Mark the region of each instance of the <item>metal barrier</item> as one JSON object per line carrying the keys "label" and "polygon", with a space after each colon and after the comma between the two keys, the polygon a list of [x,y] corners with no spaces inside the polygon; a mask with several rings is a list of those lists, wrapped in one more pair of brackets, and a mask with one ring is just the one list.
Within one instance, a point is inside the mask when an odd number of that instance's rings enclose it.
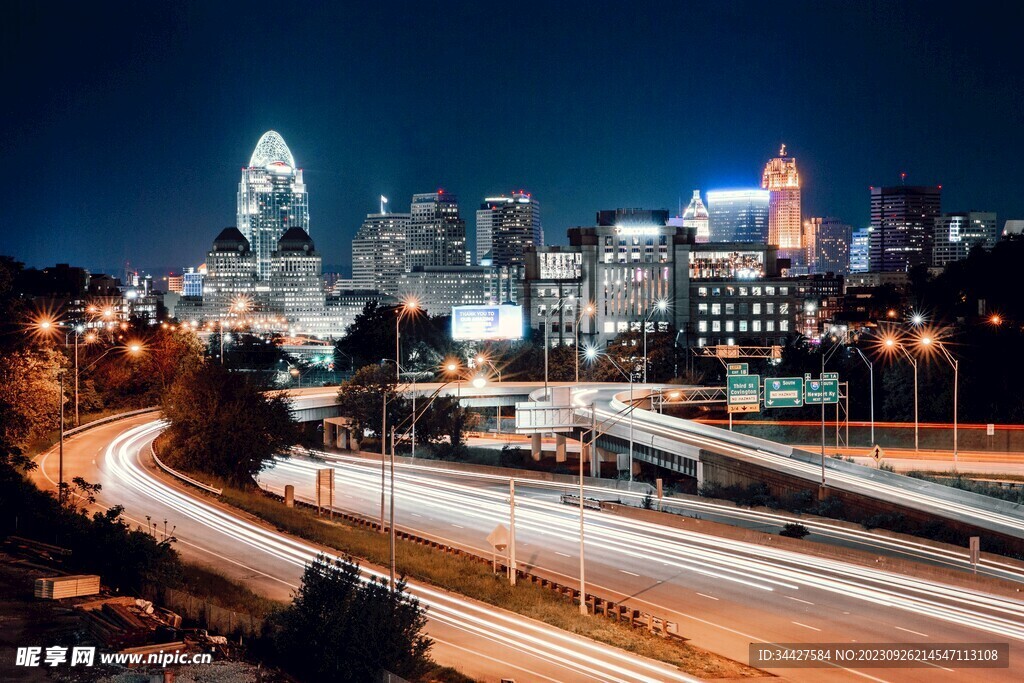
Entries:
{"label": "metal barrier", "polygon": [[218,496],[222,493],[222,489],[217,488],[210,486],[181,473],[166,465],[159,459],[153,447],[153,442],[150,442],[150,451],[154,460],[159,467],[167,473],[174,477],[191,485]]}
{"label": "metal barrier", "polygon": [[64,437],[66,438],[99,426],[117,421],[123,419],[160,410],[158,406],[145,408],[112,415],[92,421],[74,428],[64,431]]}

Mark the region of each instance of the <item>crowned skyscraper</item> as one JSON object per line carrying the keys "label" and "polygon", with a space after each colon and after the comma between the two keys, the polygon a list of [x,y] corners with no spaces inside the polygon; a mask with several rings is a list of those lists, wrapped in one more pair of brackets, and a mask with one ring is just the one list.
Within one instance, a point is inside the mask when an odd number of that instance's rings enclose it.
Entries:
{"label": "crowned skyscraper", "polygon": [[694,190],[692,199],[688,206],[682,214],[682,223],[683,227],[690,227],[696,230],[695,237],[697,243],[705,243],[710,241],[709,220],[709,213],[700,196],[700,190]]}
{"label": "crowned skyscraper", "polygon": [[787,156],[785,146],[783,144],[777,157],[769,160],[764,169],[762,180],[762,187],[769,191],[768,243],[779,247],[781,257],[802,257],[802,247],[801,234],[802,230],[801,211],[800,179],[797,171],[795,158]]}
{"label": "crowned skyscraper", "polygon": [[269,280],[271,273],[271,258],[282,236],[292,227],[309,230],[308,197],[301,170],[295,167],[295,161],[283,138],[272,129],[261,136],[248,164],[242,171],[237,198],[237,227],[250,244],[257,261],[257,275],[259,280]]}

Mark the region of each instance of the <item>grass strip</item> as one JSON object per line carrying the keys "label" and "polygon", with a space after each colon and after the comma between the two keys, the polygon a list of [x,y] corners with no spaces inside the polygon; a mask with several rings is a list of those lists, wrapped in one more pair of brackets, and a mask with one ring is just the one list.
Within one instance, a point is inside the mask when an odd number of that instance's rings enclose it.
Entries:
{"label": "grass strip", "polygon": [[[678,667],[686,673],[704,678],[733,678],[763,676],[768,674],[744,664],[679,641],[672,640],[601,617],[583,617],[576,606],[545,588],[526,582],[513,587],[483,564],[465,557],[454,556],[413,542],[399,539],[396,546],[396,564],[400,573],[410,578],[442,588],[548,624],[593,640]],[[257,516],[285,532],[381,566],[389,564],[388,536],[340,521],[329,521],[302,507],[290,508],[258,489],[244,490],[224,485],[221,501]]]}

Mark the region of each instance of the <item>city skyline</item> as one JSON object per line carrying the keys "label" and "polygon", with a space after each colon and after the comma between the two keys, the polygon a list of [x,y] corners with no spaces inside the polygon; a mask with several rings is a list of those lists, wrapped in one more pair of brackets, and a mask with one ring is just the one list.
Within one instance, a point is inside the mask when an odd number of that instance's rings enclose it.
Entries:
{"label": "city skyline", "polygon": [[[350,242],[379,195],[400,198],[444,187],[461,197],[464,215],[485,198],[522,186],[543,202],[548,243],[565,245],[567,228],[586,224],[598,207],[637,206],[677,210],[694,191],[758,186],[763,166],[783,142],[800,161],[804,215],[833,215],[858,228],[869,224],[869,186],[897,184],[903,171],[909,184],[944,185],[944,211],[994,211],[1002,221],[1024,215],[1014,173],[1022,134],[1015,106],[1010,42],[991,40],[986,48],[946,40],[944,52],[918,57],[904,47],[942,40],[947,10],[913,3],[879,13],[877,7],[809,9],[786,19],[788,30],[809,35],[829,28],[838,50],[808,60],[798,44],[770,68],[755,65],[750,39],[771,34],[783,19],[741,8],[662,8],[618,22],[615,9],[592,13],[538,8],[523,38],[547,45],[557,35],[555,54],[525,52],[512,70],[531,80],[534,97],[516,97],[513,86],[493,87],[490,75],[508,72],[501,48],[506,35],[469,39],[458,51],[463,70],[448,77],[460,103],[414,89],[422,75],[442,71],[452,52],[430,53],[448,38],[464,35],[487,9],[464,9],[441,20],[415,7],[398,19],[358,7],[344,17],[348,46],[312,40],[309,53],[279,53],[273,65],[243,65],[228,57],[243,41],[268,39],[259,7],[227,22],[225,8],[197,8],[183,16],[163,8],[133,7],[110,26],[85,12],[57,25],[27,6],[15,11],[21,28],[3,49],[8,63],[31,43],[45,55],[32,75],[12,69],[15,96],[34,106],[4,111],[7,152],[21,166],[7,188],[12,199],[7,251],[33,266],[72,261],[115,272],[128,260],[142,268],[197,266],[212,235],[232,222],[238,173],[261,133],[277,129],[292,148],[311,194],[311,229],[328,264],[348,267]],[[128,24],[142,27],[127,49],[138,66],[115,84],[103,76],[124,57],[116,41]],[[619,37],[624,46],[600,57],[586,51],[585,43],[596,30]],[[984,8],[959,25],[998,32],[1012,25]],[[191,83],[168,83],[165,74],[201,70],[206,61],[239,69],[238,77],[216,68]],[[877,74],[898,60],[915,83],[878,85]],[[381,59],[368,45],[410,39],[408,54]],[[314,8],[302,24],[337,25],[342,19],[331,8]],[[133,102],[159,94],[164,104],[154,116],[141,116]],[[858,51],[857,36],[868,30],[879,36],[877,51]],[[709,39],[737,46],[730,57],[708,55]],[[944,74],[953,71],[970,81],[971,97]],[[780,107],[796,91],[813,106]],[[680,42],[679,31],[696,22],[705,30]],[[320,62],[344,67],[329,77],[311,66]],[[591,108],[594,92],[617,92]],[[652,50],[635,51],[639,33]],[[698,91],[700,107],[686,105]],[[949,99],[948,107],[922,106]],[[405,105],[415,91],[419,105]]]}

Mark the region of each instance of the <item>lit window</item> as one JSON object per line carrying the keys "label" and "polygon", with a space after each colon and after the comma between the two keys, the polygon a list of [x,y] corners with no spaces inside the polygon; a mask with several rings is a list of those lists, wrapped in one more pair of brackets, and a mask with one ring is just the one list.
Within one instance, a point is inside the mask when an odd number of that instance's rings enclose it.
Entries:
{"label": "lit window", "polygon": [[761,330],[761,321],[757,320],[753,320],[755,321],[752,321],[752,331],[755,332],[760,332]]}
{"label": "lit window", "polygon": [[722,308],[721,304],[717,303],[713,303],[711,307],[711,315],[721,315]]}
{"label": "lit window", "polygon": [[752,304],[752,313],[755,315],[760,315],[761,313],[761,303],[757,302]]}
{"label": "lit window", "polygon": [[725,331],[728,332],[734,332],[735,330],[734,321],[732,320],[726,320],[725,323]]}
{"label": "lit window", "polygon": [[698,322],[698,331],[701,332],[707,332],[708,330],[708,323],[706,320],[702,320]]}
{"label": "lit window", "polygon": [[717,320],[713,320],[715,321],[712,321],[712,331],[715,332],[720,332],[721,330],[721,321]]}
{"label": "lit window", "polygon": [[742,332],[747,332],[748,330],[748,321],[746,320],[741,320],[738,322],[739,326],[739,331]]}

